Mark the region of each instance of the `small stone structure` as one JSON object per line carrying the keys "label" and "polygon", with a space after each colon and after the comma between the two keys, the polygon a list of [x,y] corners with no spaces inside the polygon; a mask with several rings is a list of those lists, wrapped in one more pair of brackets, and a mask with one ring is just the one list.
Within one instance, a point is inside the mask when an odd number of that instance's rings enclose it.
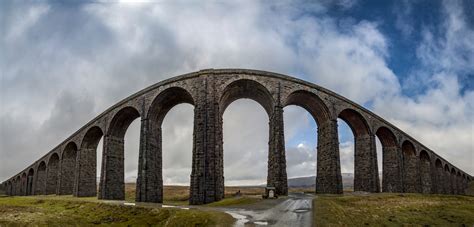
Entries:
{"label": "small stone structure", "polygon": [[[355,167],[354,190],[370,192],[402,192],[463,194],[472,176],[462,171],[393,125],[361,106],[331,91],[308,82],[280,74],[255,70],[233,69],[208,69],[168,79],[132,95],[106,110],[35,162],[2,184],[9,195],[54,194],[72,194],[79,197],[97,195],[99,199],[123,200],[125,196],[124,177],[124,136],[130,123],[137,118],[141,118],[141,125],[136,202],[163,202],[162,155],[162,145],[161,124],[168,111],[177,104],[188,103],[194,106],[194,125],[190,195],[190,204],[203,204],[221,200],[224,196],[223,153],[223,114],[227,106],[235,100],[243,98],[252,99],[262,105],[269,117],[269,140],[267,186],[274,187],[277,195],[288,194],[284,138],[283,107],[290,105],[296,105],[304,108],[312,115],[318,126],[316,193],[342,194],[342,186],[337,119],[341,119],[348,123],[355,136]],[[96,148],[103,137],[103,155],[99,191],[96,191]],[[375,141],[376,136],[380,139],[383,149],[383,183],[379,182]]]}

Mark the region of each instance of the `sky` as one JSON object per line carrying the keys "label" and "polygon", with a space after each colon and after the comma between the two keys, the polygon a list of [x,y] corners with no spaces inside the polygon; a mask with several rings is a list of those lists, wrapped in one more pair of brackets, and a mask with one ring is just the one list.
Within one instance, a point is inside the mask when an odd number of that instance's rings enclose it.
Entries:
{"label": "sky", "polygon": [[[397,126],[458,167],[474,176],[474,2],[469,0],[363,1],[359,0],[285,1],[52,1],[0,1],[0,182],[7,179],[38,159],[104,110],[135,92],[168,78],[206,68],[244,68],[264,70],[290,75],[330,89],[362,105]],[[262,107],[252,100],[242,99],[232,103],[224,112],[224,173],[226,185],[262,184],[266,181],[268,149],[268,117]],[[163,175],[165,184],[189,184],[191,169],[193,106],[181,103],[168,113],[163,124]],[[284,108],[285,137],[288,177],[316,175],[317,124],[303,108],[290,106]],[[130,182],[136,178],[140,121],[136,119],[128,129],[125,139],[125,179]],[[342,173],[352,173],[354,164],[353,134],[343,121],[338,121]],[[381,147],[377,141],[378,163],[381,172]],[[101,143],[98,150],[99,169],[102,149]]]}

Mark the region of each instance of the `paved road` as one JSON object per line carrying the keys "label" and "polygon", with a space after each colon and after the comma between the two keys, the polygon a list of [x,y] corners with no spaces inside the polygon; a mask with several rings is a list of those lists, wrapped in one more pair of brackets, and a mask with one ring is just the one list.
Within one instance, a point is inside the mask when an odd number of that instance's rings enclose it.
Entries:
{"label": "paved road", "polygon": [[244,208],[216,208],[197,206],[171,206],[153,203],[131,203],[123,201],[102,201],[102,202],[135,206],[135,205],[147,207],[172,207],[182,209],[189,209],[216,210],[228,213],[237,219],[235,226],[290,226],[295,227],[312,226],[312,199],[315,198],[311,195],[300,193],[290,193],[288,197],[275,200],[264,200],[256,204],[252,204]]}
{"label": "paved road", "polygon": [[312,222],[312,202],[313,196],[300,193],[294,193],[289,195],[286,199],[271,208],[263,210],[239,209],[225,209],[224,211],[228,213],[238,220],[234,226],[257,226],[261,225],[276,226],[311,226]]}

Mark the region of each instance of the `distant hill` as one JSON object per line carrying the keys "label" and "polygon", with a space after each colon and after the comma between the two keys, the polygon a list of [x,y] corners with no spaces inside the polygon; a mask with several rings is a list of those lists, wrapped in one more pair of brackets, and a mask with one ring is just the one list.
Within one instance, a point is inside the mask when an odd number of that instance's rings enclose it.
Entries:
{"label": "distant hill", "polygon": [[[316,176],[310,176],[306,177],[288,178],[288,187],[294,187],[292,188],[299,187],[315,187],[316,180]],[[343,185],[344,189],[351,189],[353,188],[353,184],[354,174],[352,173],[342,173],[342,177]]]}

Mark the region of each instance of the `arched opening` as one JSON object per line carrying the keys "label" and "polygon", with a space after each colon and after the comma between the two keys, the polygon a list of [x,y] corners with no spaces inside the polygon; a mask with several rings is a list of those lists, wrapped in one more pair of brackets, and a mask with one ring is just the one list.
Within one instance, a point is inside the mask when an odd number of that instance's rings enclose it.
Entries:
{"label": "arched opening", "polygon": [[466,194],[466,190],[468,187],[468,181],[467,176],[463,173],[462,177],[463,179],[462,185],[463,187],[463,193]]}
{"label": "arched opening", "polygon": [[136,197],[136,189],[138,177],[139,156],[140,142],[141,119],[137,118],[131,122],[124,136],[124,173],[125,195],[125,200],[130,201],[135,201]]}
{"label": "arched opening", "polygon": [[57,153],[53,153],[50,157],[48,162],[47,169],[47,178],[46,183],[47,181],[46,190],[46,194],[55,194],[57,193],[59,172],[59,156]]}
{"label": "arched opening", "polygon": [[15,193],[16,179],[14,178],[11,182],[11,188],[10,195],[15,196],[16,194]]}
{"label": "arched opening", "polygon": [[445,193],[448,194],[452,194],[453,192],[453,190],[451,182],[451,176],[450,172],[449,167],[446,163],[444,167],[444,171]]}
{"label": "arched opening", "polygon": [[337,122],[338,130],[337,129],[339,142],[340,159],[340,163],[342,182],[344,192],[350,192],[354,191],[354,157],[355,159],[354,144],[355,138],[353,133],[349,125],[344,121],[338,118]]}
{"label": "arched opening", "polygon": [[32,169],[29,169],[26,182],[26,195],[33,195],[33,190],[34,184],[33,186],[34,174],[34,169],[30,168]]}
{"label": "arched opening", "polygon": [[288,188],[296,187],[300,188],[302,187],[315,188],[316,179],[317,155],[317,125],[311,114],[303,108],[295,105],[284,107],[284,125],[286,161],[288,182]]}
{"label": "arched opening", "polygon": [[431,193],[432,191],[431,164],[431,160],[428,153],[424,150],[423,149],[420,153],[420,170],[421,188],[421,192],[425,194]]}
{"label": "arched opening", "polygon": [[6,189],[7,195],[11,196],[12,194],[12,185],[11,181],[8,181],[6,187]]}
{"label": "arched opening", "polygon": [[[129,128],[134,121],[140,117],[140,113],[134,108],[129,106],[121,109],[115,114],[111,121],[107,131],[108,135],[105,136],[102,163],[102,171],[100,185],[100,190],[99,199],[112,199],[122,200],[126,199],[125,191],[125,179],[127,176],[127,181],[132,181],[136,178],[136,174],[138,163],[138,151],[139,135],[140,120],[132,127],[132,133],[128,134]],[[127,199],[134,199],[133,191],[132,189]],[[132,152],[128,152],[125,157],[125,149],[135,150]],[[132,147],[128,147],[129,143]]]}
{"label": "arched opening", "polygon": [[[317,166],[317,160],[328,158],[325,151],[329,146],[319,146],[319,144],[327,144],[325,132],[321,132],[319,125],[327,125],[330,123],[329,110],[322,100],[316,94],[302,90],[291,93],[284,104],[285,108],[284,116],[285,128],[285,137],[288,177],[312,176],[319,171],[325,171],[330,166],[325,163],[320,167]],[[312,186],[314,189],[316,182],[316,175],[313,181],[301,181],[303,185],[297,181],[293,182],[289,182],[289,187]],[[320,158],[319,155],[320,150],[322,154]],[[321,184],[324,184],[322,180]]]}
{"label": "arched opening", "polygon": [[462,177],[460,172],[458,170],[456,180],[457,186],[457,190],[458,194],[464,194],[464,190],[462,184]]}
{"label": "arched opening", "polygon": [[73,195],[74,184],[76,169],[77,146],[74,142],[69,142],[66,146],[61,157],[61,166],[60,164],[61,171],[60,178],[59,195]]}
{"label": "arched opening", "polygon": [[[78,160],[78,172],[77,183],[76,187],[74,191],[74,195],[80,197],[93,196],[97,196],[97,180],[98,170],[100,165],[97,164],[99,159],[101,160],[101,156],[98,155],[99,143],[103,137],[103,132],[101,128],[97,126],[89,128],[84,136],[81,144],[80,151],[80,156]],[[100,148],[101,152],[102,150],[101,146]]]}
{"label": "arched opening", "polygon": [[27,175],[25,171],[21,176],[21,184],[20,193],[21,191],[20,195],[27,195]]}
{"label": "arched opening", "polygon": [[22,186],[21,181],[21,176],[19,176],[21,175],[17,176],[15,186],[15,195],[21,195],[22,190],[21,189]]}
{"label": "arched opening", "polygon": [[[379,192],[380,185],[379,184],[377,162],[375,143],[375,139],[371,132],[365,119],[357,111],[350,109],[346,109],[339,113],[338,118],[342,119],[349,127],[354,137],[354,191],[358,191]],[[341,160],[344,160],[342,153],[348,149],[341,146]],[[346,135],[342,134],[343,130],[338,130],[340,133],[340,138],[344,138]],[[350,146],[350,142],[346,141],[345,142]],[[341,164],[341,169],[345,168]],[[344,182],[344,174],[343,176],[343,184]],[[344,145],[344,142],[340,144]]]}
{"label": "arched opening", "polygon": [[45,194],[46,188],[46,163],[43,161],[42,160],[38,166],[36,182],[35,193],[37,195],[41,195]]}
{"label": "arched opening", "polygon": [[[280,141],[278,145],[272,143],[271,139],[274,129],[270,119],[273,113],[274,103],[273,99],[269,91],[261,84],[252,80],[242,79],[230,83],[224,90],[219,102],[220,112],[220,117],[223,123],[223,147],[224,185],[256,185],[261,184],[266,181],[267,186],[275,186],[277,194],[284,194],[287,186],[286,171],[280,165],[284,156],[284,141]],[[258,103],[265,111],[258,110],[260,107],[253,102],[238,99],[250,99]],[[265,160],[266,158],[269,162],[257,162],[254,160]],[[281,114],[276,116],[280,118],[282,124],[283,119]],[[271,122],[267,124],[264,122]]]}
{"label": "arched opening", "polygon": [[456,170],[453,168],[452,167],[451,172],[450,181],[452,190],[451,191],[452,194],[458,194],[456,182]]}
{"label": "arched opening", "polygon": [[[192,156],[193,140],[194,106],[190,104],[178,104],[171,109],[166,115],[162,123],[163,143],[163,191],[164,200],[172,199],[173,194],[173,190],[189,191],[190,178],[192,167]],[[178,200],[187,200],[189,196],[189,192],[180,198]]]}
{"label": "arched opening", "polygon": [[[159,202],[163,202],[163,197],[164,189],[163,178],[165,184],[172,184],[189,185],[191,172],[193,143],[193,135],[196,136],[193,121],[193,113],[194,101],[191,94],[183,88],[175,87],[171,87],[159,93],[153,101],[148,112],[147,116],[149,123],[149,134],[145,139],[147,146],[146,152],[157,155],[148,156],[148,160],[141,168],[147,169],[145,174],[139,179],[144,179],[142,185],[152,185],[153,190],[137,189],[137,201]],[[163,149],[168,151],[163,156]],[[163,139],[166,143],[161,143]],[[187,190],[185,187],[180,189]]]}
{"label": "arched opening", "polygon": [[419,181],[418,160],[416,156],[416,151],[414,145],[409,141],[404,141],[402,145],[403,170],[403,192],[410,193],[416,193],[420,192],[419,187]]}
{"label": "arched opening", "polygon": [[223,128],[224,142],[223,146],[224,152],[224,182],[226,186],[242,186],[261,185],[267,183],[267,172],[268,164],[264,161],[254,161],[257,160],[268,160],[268,132],[269,128],[267,123],[269,120],[267,115],[258,103],[248,100],[237,100],[228,107],[223,116]]}
{"label": "arched opening", "polygon": [[444,174],[441,160],[440,159],[436,159],[435,163],[436,173],[436,184],[435,182],[436,193],[441,194],[445,193],[445,189],[444,185],[445,183],[444,178]]}
{"label": "arched opening", "polygon": [[380,127],[376,132],[376,136],[380,141],[382,148],[382,192],[401,192],[402,190],[401,185],[399,156],[398,142],[395,136],[390,129],[384,127]]}

